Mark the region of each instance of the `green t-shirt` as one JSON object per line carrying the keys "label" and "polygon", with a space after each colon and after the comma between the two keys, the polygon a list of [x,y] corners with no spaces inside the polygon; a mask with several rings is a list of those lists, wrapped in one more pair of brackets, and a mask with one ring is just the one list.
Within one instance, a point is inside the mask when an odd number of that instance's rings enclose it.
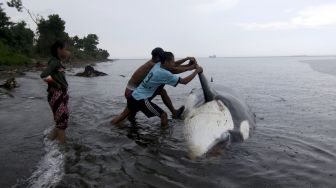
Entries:
{"label": "green t-shirt", "polygon": [[49,60],[48,65],[46,69],[42,71],[41,76],[40,74],[41,78],[45,78],[49,76],[50,75],[56,83],[49,83],[48,86],[48,92],[50,88],[55,88],[65,90],[68,88],[68,84],[65,77],[65,67],[59,59],[53,58]]}

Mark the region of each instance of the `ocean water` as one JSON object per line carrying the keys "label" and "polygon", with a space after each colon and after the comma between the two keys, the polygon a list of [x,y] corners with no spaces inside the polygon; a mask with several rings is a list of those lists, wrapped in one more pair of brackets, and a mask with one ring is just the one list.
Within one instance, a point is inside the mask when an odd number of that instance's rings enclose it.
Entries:
{"label": "ocean water", "polygon": [[[336,187],[336,105],[335,101],[336,85],[336,76],[314,70],[310,65],[301,61],[308,60],[317,63],[331,57],[269,57],[265,58],[217,58],[213,59],[201,58],[197,61],[204,67],[205,76],[213,78],[216,89],[219,93],[227,88],[235,90],[246,102],[257,116],[257,125],[250,138],[242,143],[233,143],[216,156],[190,160],[183,135],[183,120],[170,120],[171,128],[164,130],[160,128],[159,118],[148,119],[142,114],[137,115],[138,121],[136,128],[126,121],[118,127],[110,125],[109,121],[125,107],[126,101],[123,95],[126,84],[134,69],[146,60],[121,60],[97,65],[96,69],[106,72],[110,76],[95,78],[82,78],[73,76],[79,69],[70,70],[66,75],[70,85],[70,105],[71,115],[69,127],[67,131],[68,141],[65,146],[60,146],[56,143],[48,141],[45,136],[53,125],[52,115],[46,100],[46,87],[39,78],[39,73],[30,73],[17,79],[20,87],[7,93],[2,89],[0,93],[0,187],[174,187]],[[188,86],[166,87],[176,108],[183,105],[189,92],[194,88],[201,87],[197,78]],[[165,107],[158,96],[155,101],[159,106]]]}

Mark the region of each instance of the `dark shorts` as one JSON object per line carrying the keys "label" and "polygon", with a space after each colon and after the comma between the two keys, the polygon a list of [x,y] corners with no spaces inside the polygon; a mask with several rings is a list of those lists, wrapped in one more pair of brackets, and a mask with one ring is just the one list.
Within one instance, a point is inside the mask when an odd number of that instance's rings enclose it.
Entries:
{"label": "dark shorts", "polygon": [[138,101],[131,96],[127,99],[127,106],[132,112],[136,112],[140,111],[144,113],[147,117],[152,117],[156,116],[161,117],[161,116],[164,112],[161,108],[152,102],[147,99],[143,99]]}
{"label": "dark shorts", "polygon": [[156,116],[161,117],[161,116],[164,112],[161,108],[152,102],[150,101],[154,98],[161,93],[161,92],[164,87],[164,85],[162,85],[156,90],[152,97],[151,97],[147,99],[137,100],[131,95],[127,98],[127,106],[132,112],[136,112],[140,111],[144,113],[147,117],[152,117]]}

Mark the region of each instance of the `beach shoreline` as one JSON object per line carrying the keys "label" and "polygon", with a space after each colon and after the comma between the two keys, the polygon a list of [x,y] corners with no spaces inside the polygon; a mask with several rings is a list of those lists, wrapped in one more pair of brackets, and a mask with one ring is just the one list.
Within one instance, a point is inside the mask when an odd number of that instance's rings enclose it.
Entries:
{"label": "beach shoreline", "polygon": [[[3,81],[10,78],[24,76],[26,71],[27,72],[32,72],[41,71],[45,68],[47,64],[49,59],[36,59],[38,60],[33,60],[33,63],[25,65],[0,65],[0,81]],[[108,59],[106,60],[78,60],[70,61],[72,62],[66,64],[66,67],[70,69],[75,68],[82,68],[88,65],[90,65],[94,66],[98,63],[108,62],[112,62],[116,60],[112,59]]]}

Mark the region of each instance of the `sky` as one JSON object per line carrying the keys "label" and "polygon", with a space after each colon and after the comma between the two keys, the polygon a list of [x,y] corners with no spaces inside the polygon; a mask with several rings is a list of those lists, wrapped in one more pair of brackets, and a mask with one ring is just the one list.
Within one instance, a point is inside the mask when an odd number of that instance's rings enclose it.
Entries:
{"label": "sky", "polygon": [[[276,56],[307,55],[331,55],[336,54],[336,0],[94,0],[23,0],[23,5],[36,14],[46,17],[51,14],[59,14],[62,19],[66,21],[66,31],[72,36],[77,35],[81,37],[93,32],[99,36],[100,43],[99,47],[108,50],[112,58],[148,58],[153,47],[161,47],[168,51],[172,51],[177,57],[193,56],[198,57],[207,57],[214,54],[221,57]],[[25,20],[31,29],[36,30],[36,27],[25,12],[20,13],[13,9],[5,6],[5,11],[11,16],[13,21]]]}

